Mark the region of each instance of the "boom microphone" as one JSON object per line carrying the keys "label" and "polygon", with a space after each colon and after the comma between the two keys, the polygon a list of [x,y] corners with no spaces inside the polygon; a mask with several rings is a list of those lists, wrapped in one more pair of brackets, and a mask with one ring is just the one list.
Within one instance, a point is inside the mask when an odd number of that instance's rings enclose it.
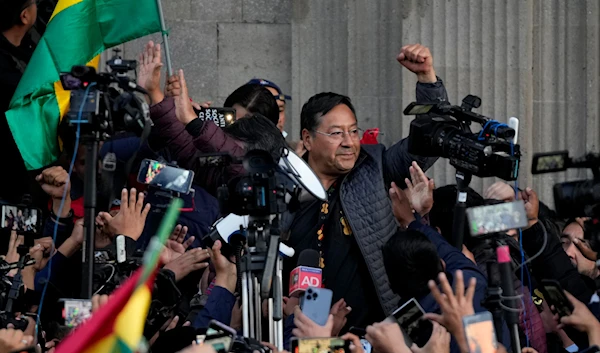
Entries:
{"label": "boom microphone", "polygon": [[289,296],[298,296],[303,292],[310,287],[321,287],[322,283],[322,271],[320,267],[320,256],[319,252],[313,249],[305,249],[300,254],[298,259],[297,266],[290,274],[290,279]]}

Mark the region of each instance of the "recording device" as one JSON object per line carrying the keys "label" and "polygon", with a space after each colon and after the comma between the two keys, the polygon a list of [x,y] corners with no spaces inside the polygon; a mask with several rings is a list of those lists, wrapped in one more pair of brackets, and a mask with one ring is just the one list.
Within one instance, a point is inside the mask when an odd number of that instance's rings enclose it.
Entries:
{"label": "recording device", "polygon": [[30,235],[37,234],[41,231],[42,219],[42,213],[40,209],[34,207],[30,207],[22,205],[15,205],[3,204],[1,207],[1,217],[2,222],[1,226],[3,229],[16,230],[19,235]]}
{"label": "recording device", "polygon": [[560,217],[567,218],[584,216],[595,217],[600,217],[600,171],[600,154],[589,153],[580,158],[570,158],[568,151],[556,151],[558,152],[540,153],[534,155],[532,165],[532,173],[536,174],[551,173],[563,171],[570,169],[591,169],[593,174],[593,180],[581,180],[554,184],[553,191],[556,211]]}
{"label": "recording device", "polygon": [[327,322],[332,303],[333,292],[331,290],[323,288],[311,288],[313,287],[307,289],[302,298],[301,297],[300,307],[303,313],[314,322],[321,326],[325,326]]}
{"label": "recording device", "polygon": [[291,351],[294,353],[350,353],[350,341],[346,341],[340,338],[292,338],[291,343]]}
{"label": "recording device", "polygon": [[541,290],[543,294],[549,305],[553,305],[556,311],[560,317],[567,316],[571,315],[574,309],[573,305],[570,301],[566,296],[559,282],[555,280],[541,280]]}
{"label": "recording device", "polygon": [[433,330],[433,326],[431,322],[423,318],[425,312],[414,297],[398,308],[392,314],[386,321],[396,321],[402,330],[406,344],[410,347],[414,343],[421,347],[423,347],[428,341]]}
{"label": "recording device", "polygon": [[151,126],[148,104],[142,98],[137,96],[135,92],[146,94],[148,93],[127,76],[127,72],[135,70],[136,62],[124,60],[116,56],[105,63],[111,68],[111,72],[99,73],[92,66],[73,66],[71,72],[61,73],[60,77],[63,88],[71,91],[70,109],[66,116],[66,120],[71,127],[80,124],[82,133],[100,132],[100,138],[106,138],[122,131],[133,132],[140,137],[147,126]]}
{"label": "recording device", "polygon": [[322,279],[322,271],[320,267],[320,256],[319,252],[313,249],[305,249],[300,254],[297,263],[297,267],[292,270],[290,274],[289,295],[292,296],[300,296],[300,294],[304,292],[310,287],[318,288],[321,287]]}
{"label": "recording device", "polygon": [[212,346],[217,353],[230,353],[233,345],[234,340],[236,336],[236,331],[230,327],[221,323],[221,322],[214,320],[210,320],[208,328],[205,335],[198,335],[196,338],[196,344],[208,344]]}
{"label": "recording device", "polygon": [[372,351],[372,347],[371,343],[367,340],[365,338],[366,334],[366,330],[364,328],[360,328],[352,326],[353,327],[350,327],[348,331],[353,334],[360,338],[360,341],[362,346],[365,353],[371,353]]}
{"label": "recording device", "polygon": [[522,228],[528,225],[528,221],[523,201],[516,201],[508,203],[501,203],[493,205],[471,207],[466,210],[469,221],[469,228],[473,237],[477,237],[490,234],[505,232],[511,229],[515,229]]}
{"label": "recording device", "polygon": [[[408,152],[419,156],[448,158],[452,166],[461,171],[480,177],[497,177],[507,180],[516,180],[518,176],[519,163],[521,154],[519,145],[512,143],[516,131],[507,125],[470,111],[481,106],[481,98],[470,95],[464,98],[461,106],[454,106],[446,102],[419,103],[413,102],[404,110],[404,115],[418,115],[411,123],[408,145]],[[470,126],[473,121],[483,126],[479,133],[472,133]]]}
{"label": "recording device", "polygon": [[215,123],[219,128],[224,128],[234,123],[236,119],[236,110],[232,108],[215,107],[211,107],[207,108],[201,107],[200,111],[194,108],[194,110],[198,116],[201,121],[211,121]]}
{"label": "recording device", "polygon": [[92,304],[91,300],[85,299],[62,299],[58,301],[62,308],[62,319],[64,320],[61,324],[68,327],[73,328],[77,327],[85,321],[91,316],[92,312]]}
{"label": "recording device", "polygon": [[138,182],[148,185],[155,186],[161,189],[184,194],[188,194],[190,191],[194,177],[194,172],[184,169],[177,168],[151,159],[144,159],[141,164],[137,178]]}
{"label": "recording device", "polygon": [[483,312],[478,314],[463,317],[463,324],[469,349],[469,353],[496,353],[498,345],[491,314],[490,312]]}

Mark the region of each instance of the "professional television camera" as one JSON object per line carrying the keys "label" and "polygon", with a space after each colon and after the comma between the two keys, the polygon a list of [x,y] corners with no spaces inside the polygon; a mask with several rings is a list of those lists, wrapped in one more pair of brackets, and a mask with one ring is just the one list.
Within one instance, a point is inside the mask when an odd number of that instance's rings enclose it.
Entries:
{"label": "professional television camera", "polygon": [[[464,98],[461,106],[454,106],[447,102],[419,103],[413,102],[404,111],[404,115],[418,115],[411,123],[408,148],[409,152],[420,156],[449,158],[451,165],[462,171],[481,177],[497,177],[507,180],[516,180],[518,176],[520,153],[519,145],[513,144],[512,140],[516,131],[507,125],[470,111],[481,106],[481,98],[470,95]],[[471,122],[482,124],[482,130],[478,133],[472,133],[470,126]],[[424,114],[428,116],[419,116]]]}
{"label": "professional television camera", "polygon": [[559,172],[569,169],[591,169],[593,173],[593,179],[589,180],[582,180],[559,183],[555,184],[553,188],[555,207],[559,216],[564,218],[575,217],[600,217],[600,154],[589,153],[580,158],[570,158],[568,151],[557,151],[559,152],[539,153],[534,155],[532,165],[532,174],[538,174]]}
{"label": "professional television camera", "polygon": [[283,345],[282,300],[282,266],[280,253],[293,257],[293,251],[280,243],[279,221],[282,213],[298,205],[301,189],[305,190],[318,199],[327,200],[327,195],[317,176],[303,160],[285,147],[281,152],[277,162],[268,151],[257,150],[249,151],[241,160],[224,154],[200,156],[200,165],[207,167],[226,167],[232,164],[242,164],[247,174],[219,188],[218,194],[223,214],[231,213],[216,222],[204,242],[208,245],[217,240],[229,245],[229,253],[233,249],[238,267],[238,285],[242,294],[243,322],[244,336],[264,341],[261,336],[261,301],[267,299],[269,310],[269,341],[281,349]]}
{"label": "professional television camera", "polygon": [[[98,146],[100,141],[120,132],[132,132],[141,137],[142,142],[146,139],[152,126],[149,115],[149,108],[145,100],[137,96],[135,92],[148,93],[127,76],[128,72],[134,70],[137,65],[135,61],[124,60],[118,56],[118,50],[115,50],[115,56],[106,63],[112,72],[102,73],[97,73],[93,67],[85,66],[74,66],[70,73],[61,73],[61,82],[65,90],[71,90],[70,109],[64,120],[71,128],[76,129],[76,142],[80,135],[82,142],[86,149],[86,156],[84,188],[84,197],[85,211],[84,218],[85,238],[83,259],[82,290],[82,298],[91,298],[93,286],[93,277],[94,247],[85,245],[94,244],[94,221],[96,214],[96,191],[97,163],[91,162],[98,160]],[[105,158],[103,162],[103,171],[114,172],[116,168],[116,158],[113,153],[113,158]]]}

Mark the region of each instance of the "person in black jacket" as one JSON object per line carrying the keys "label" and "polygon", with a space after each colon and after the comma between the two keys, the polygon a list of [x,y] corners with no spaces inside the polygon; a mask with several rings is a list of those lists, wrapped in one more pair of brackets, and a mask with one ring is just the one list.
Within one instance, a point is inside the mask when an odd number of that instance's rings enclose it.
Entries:
{"label": "person in black jacket", "polygon": [[[391,291],[382,260],[381,246],[396,233],[398,227],[393,214],[388,192],[392,181],[402,185],[414,160],[426,171],[437,159],[411,155],[407,150],[407,139],[403,140],[387,149],[381,145],[360,146],[361,135],[354,107],[348,97],[334,93],[320,93],[309,99],[301,111],[301,137],[307,152],[303,157],[316,174],[329,195],[328,202],[323,202],[311,200],[303,203],[291,222],[288,244],[299,254],[303,249],[315,249],[321,252],[324,286],[333,291],[333,303],[343,299],[351,309],[345,325],[363,327],[381,320],[395,308],[400,298]],[[398,59],[400,63],[418,75],[417,102],[447,101],[447,94],[442,82],[435,74],[432,56],[426,47],[417,44],[403,47]],[[296,264],[297,258],[284,260],[284,273],[289,273]]]}
{"label": "person in black jacket", "polygon": [[33,53],[34,46],[28,35],[37,18],[37,6],[35,0],[1,0],[0,5],[2,9],[0,13],[0,138],[0,151],[2,151],[4,165],[10,166],[10,173],[2,173],[2,184],[12,186],[1,188],[0,197],[6,201],[16,203],[21,202],[21,197],[26,193],[30,193],[30,181],[33,185],[32,179],[28,176],[24,163],[9,128],[5,114],[9,107],[10,101]]}

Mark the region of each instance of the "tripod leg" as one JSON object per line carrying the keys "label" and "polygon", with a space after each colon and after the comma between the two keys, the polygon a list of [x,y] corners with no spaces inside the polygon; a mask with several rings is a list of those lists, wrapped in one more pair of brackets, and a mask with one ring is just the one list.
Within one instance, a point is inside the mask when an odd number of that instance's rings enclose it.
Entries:
{"label": "tripod leg", "polygon": [[276,344],[275,326],[275,322],[273,318],[273,313],[274,315],[273,308],[273,298],[269,298],[268,301],[268,315],[269,335],[269,342],[273,344]]}
{"label": "tripod leg", "polygon": [[242,283],[241,287],[242,301],[242,309],[243,313],[242,318],[243,322],[243,335],[246,337],[250,337],[250,333],[249,331],[250,327],[249,322],[250,322],[249,317],[249,285],[246,273],[242,273]]}
{"label": "tripod leg", "polygon": [[260,284],[258,283],[258,279],[255,275],[253,279],[254,281],[254,305],[255,325],[256,329],[255,333],[255,337],[257,340],[262,341],[262,310],[260,290]]}

